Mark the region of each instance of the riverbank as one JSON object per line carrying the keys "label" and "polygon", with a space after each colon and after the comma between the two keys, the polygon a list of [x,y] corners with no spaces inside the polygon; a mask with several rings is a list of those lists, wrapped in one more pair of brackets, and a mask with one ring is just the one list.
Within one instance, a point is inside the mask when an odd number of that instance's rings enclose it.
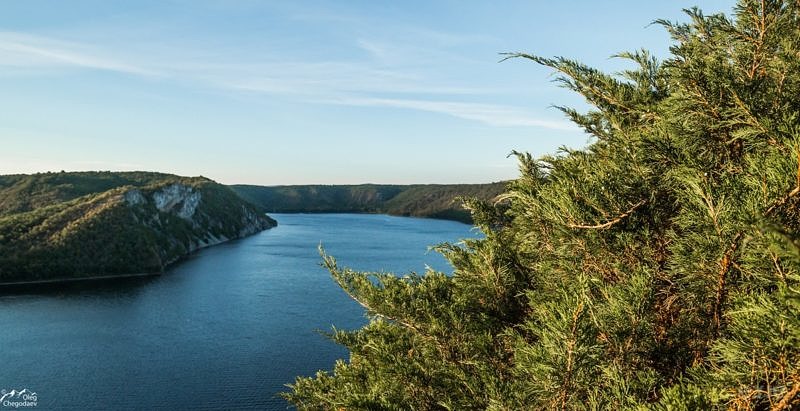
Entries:
{"label": "riverbank", "polygon": [[6,282],[0,282],[0,287],[13,286],[42,285],[51,284],[58,284],[91,281],[118,279],[124,279],[148,277],[153,277],[163,274],[160,272],[155,272],[153,273],[136,273],[132,274],[110,275],[79,277],[40,280],[28,281]]}

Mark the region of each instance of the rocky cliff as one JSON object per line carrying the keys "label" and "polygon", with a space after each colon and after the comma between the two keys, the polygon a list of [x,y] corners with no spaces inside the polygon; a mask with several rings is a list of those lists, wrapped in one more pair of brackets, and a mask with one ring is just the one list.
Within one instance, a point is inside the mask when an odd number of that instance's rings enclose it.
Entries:
{"label": "rocky cliff", "polygon": [[[88,194],[19,212],[8,212],[0,217],[0,282],[32,281],[157,272],[195,250],[253,234],[274,226],[275,221],[266,216],[260,208],[243,200],[228,188],[205,178],[186,178],[153,173],[152,179],[140,178],[136,183],[119,186],[101,192]],[[86,180],[96,179],[98,175],[90,173],[67,173],[58,179],[86,185]],[[38,190],[31,197],[39,195],[44,191]],[[0,192],[11,188],[0,186]],[[24,204],[41,202],[20,201]],[[33,186],[42,187],[41,181]]]}

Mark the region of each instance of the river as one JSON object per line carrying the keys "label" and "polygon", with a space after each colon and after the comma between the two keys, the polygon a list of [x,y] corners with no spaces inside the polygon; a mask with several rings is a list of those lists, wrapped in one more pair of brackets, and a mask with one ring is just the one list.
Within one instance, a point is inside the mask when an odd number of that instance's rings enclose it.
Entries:
{"label": "river", "polygon": [[426,265],[442,271],[452,271],[446,261],[426,247],[442,242],[477,236],[469,225],[448,221],[359,214],[271,214],[280,224],[272,230],[196,252],[160,276],[64,286],[0,295],[0,387],[4,392],[26,389],[36,393],[36,409],[286,409],[288,404],[276,395],[298,375],[313,375],[318,369],[330,369],[337,358],[347,358],[347,352],[318,333],[335,327],[352,330],[366,323],[363,309],[340,290],[320,264],[317,248],[320,244],[344,266],[366,271],[423,272]]}

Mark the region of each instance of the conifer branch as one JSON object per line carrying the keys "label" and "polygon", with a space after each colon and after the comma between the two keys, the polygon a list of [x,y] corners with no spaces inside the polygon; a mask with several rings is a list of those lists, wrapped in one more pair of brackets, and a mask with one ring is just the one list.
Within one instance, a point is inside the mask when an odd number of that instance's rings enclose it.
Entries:
{"label": "conifer branch", "polygon": [[627,217],[643,205],[647,203],[647,199],[643,199],[630,208],[630,209],[611,220],[608,221],[602,224],[594,225],[568,224],[568,227],[578,229],[606,229],[618,223]]}
{"label": "conifer branch", "polygon": [[800,186],[797,186],[785,196],[771,206],[765,213],[765,215],[771,214],[776,208],[781,206],[788,202],[792,198],[800,194]]}
{"label": "conifer branch", "polygon": [[774,252],[770,251],[769,253],[772,260],[777,273],[778,273],[784,285],[787,285],[787,282],[786,275],[783,270],[781,266],[780,260],[779,258]]}
{"label": "conifer branch", "polygon": [[[800,87],[797,67],[800,0],[739,0],[734,20],[719,14],[705,17],[698,8],[685,10],[692,21],[681,25],[659,20],[673,35],[672,57],[659,66],[644,53],[620,54],[641,64],[641,69],[608,75],[573,60],[511,53],[506,58],[522,57],[555,69],[558,82],[586,98],[593,106],[586,115],[570,108],[557,107],[598,139],[586,150],[570,150],[538,160],[517,152],[521,174],[498,199],[500,207],[472,204],[487,237],[451,249],[448,258],[454,268],[452,287],[336,268],[334,260],[323,256],[337,283],[377,321],[393,322],[348,341],[363,360],[339,364],[333,374],[298,381],[290,400],[305,407],[352,408],[384,407],[470,409],[580,409],[591,403],[597,409],[636,407],[701,409],[732,408],[784,411],[800,407],[800,378],[795,367],[800,351],[792,339],[800,329],[797,290],[792,279],[799,270],[796,219],[800,197],[800,149],[789,141],[796,133],[796,100]],[[576,198],[574,180],[610,185],[611,206],[594,197]],[[574,300],[575,279],[587,277],[586,292]],[[719,171],[708,178],[689,178],[693,170]]]}
{"label": "conifer branch", "polygon": [[713,116],[715,120],[721,120],[721,115],[717,107],[709,101],[704,92],[702,88],[697,82],[692,80],[687,83],[686,87],[686,91],[695,96],[703,106],[709,110]]}
{"label": "conifer branch", "polygon": [[345,291],[348,296],[373,315],[394,323],[399,324],[416,332],[421,336],[431,338],[431,337],[424,333],[423,333],[421,329],[413,324],[405,320],[395,317],[384,314],[378,312],[374,309],[368,304],[356,297],[350,290],[340,283],[341,288]]}
{"label": "conifer branch", "polygon": [[764,126],[756,117],[751,110],[741,98],[737,92],[733,89],[729,90],[736,106],[742,111],[747,118],[747,123],[759,129],[760,132],[769,137],[769,131]]}
{"label": "conifer branch", "polygon": [[[726,278],[731,266],[736,265],[733,256],[739,246],[740,241],[743,236],[744,232],[738,232],[720,262],[720,268],[717,279],[717,290],[714,305],[712,312],[713,316],[714,330],[712,334],[712,340],[717,338],[721,326],[722,308],[726,293]],[[800,149],[797,153],[798,166],[796,178],[796,187],[776,202],[765,211],[764,216],[768,216],[774,212],[777,208],[785,204],[792,198],[800,194]]]}
{"label": "conifer branch", "polygon": [[574,352],[578,337],[578,322],[584,311],[584,306],[583,302],[580,302],[573,313],[570,335],[570,339],[567,345],[566,360],[566,370],[560,395],[561,409],[567,409],[567,401],[573,373]]}
{"label": "conifer branch", "polygon": [[796,402],[795,400],[798,394],[800,394],[800,382],[794,380],[793,384],[793,388],[784,395],[781,400],[776,405],[771,408],[771,411],[780,411],[788,409],[791,409],[792,404]]}
{"label": "conifer branch", "polygon": [[795,188],[788,193],[782,198],[776,202],[766,210],[765,215],[766,216],[770,215],[777,208],[782,206],[788,202],[792,198],[800,194],[800,149],[798,149],[796,153],[798,166],[797,167]]}
{"label": "conifer branch", "polygon": [[319,247],[319,251],[323,259],[323,266],[329,270],[333,275],[334,279],[348,296],[369,312],[376,316],[404,326],[415,331],[421,335],[425,335],[418,327],[411,323],[402,319],[384,314],[378,312],[374,309],[366,302],[358,298],[353,291],[352,287],[345,283],[343,279],[341,279],[339,275],[341,272],[334,258],[326,254],[321,245]]}
{"label": "conifer branch", "polygon": [[733,259],[733,255],[738,248],[743,233],[739,232],[733,239],[731,244],[721,260],[717,281],[717,288],[714,305],[712,312],[713,316],[714,329],[712,335],[712,340],[716,339],[721,328],[722,308],[726,294],[726,290],[727,274],[731,267],[736,264]]}
{"label": "conifer branch", "polygon": [[631,106],[608,90],[609,84],[604,84],[605,88],[599,87],[596,83],[605,81],[614,87],[628,87],[628,84],[621,83],[613,78],[585,65],[563,57],[549,58],[519,52],[517,53],[499,53],[505,56],[500,62],[513,58],[525,58],[544,66],[549,67],[563,74],[566,78],[562,77],[557,79],[568,88],[580,92],[597,107],[602,109],[599,103],[604,103],[626,113],[639,111]]}

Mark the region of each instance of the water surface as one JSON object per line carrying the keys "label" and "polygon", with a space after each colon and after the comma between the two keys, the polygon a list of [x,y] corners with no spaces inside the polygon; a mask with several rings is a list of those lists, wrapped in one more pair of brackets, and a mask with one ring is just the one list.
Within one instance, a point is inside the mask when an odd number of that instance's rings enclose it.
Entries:
{"label": "water surface", "polygon": [[317,248],[320,243],[344,266],[370,271],[423,272],[426,265],[445,272],[452,270],[440,255],[427,251],[427,246],[476,235],[467,225],[449,221],[355,214],[273,214],[280,226],[251,237],[199,251],[159,277],[77,285],[44,291],[0,295],[0,388],[6,390],[27,388],[38,393],[38,409],[287,409],[287,404],[275,395],[298,375],[312,375],[319,369],[330,369],[337,358],[346,358],[347,351],[324,338],[315,330],[352,329],[365,324],[364,310],[340,290],[320,264]]}

